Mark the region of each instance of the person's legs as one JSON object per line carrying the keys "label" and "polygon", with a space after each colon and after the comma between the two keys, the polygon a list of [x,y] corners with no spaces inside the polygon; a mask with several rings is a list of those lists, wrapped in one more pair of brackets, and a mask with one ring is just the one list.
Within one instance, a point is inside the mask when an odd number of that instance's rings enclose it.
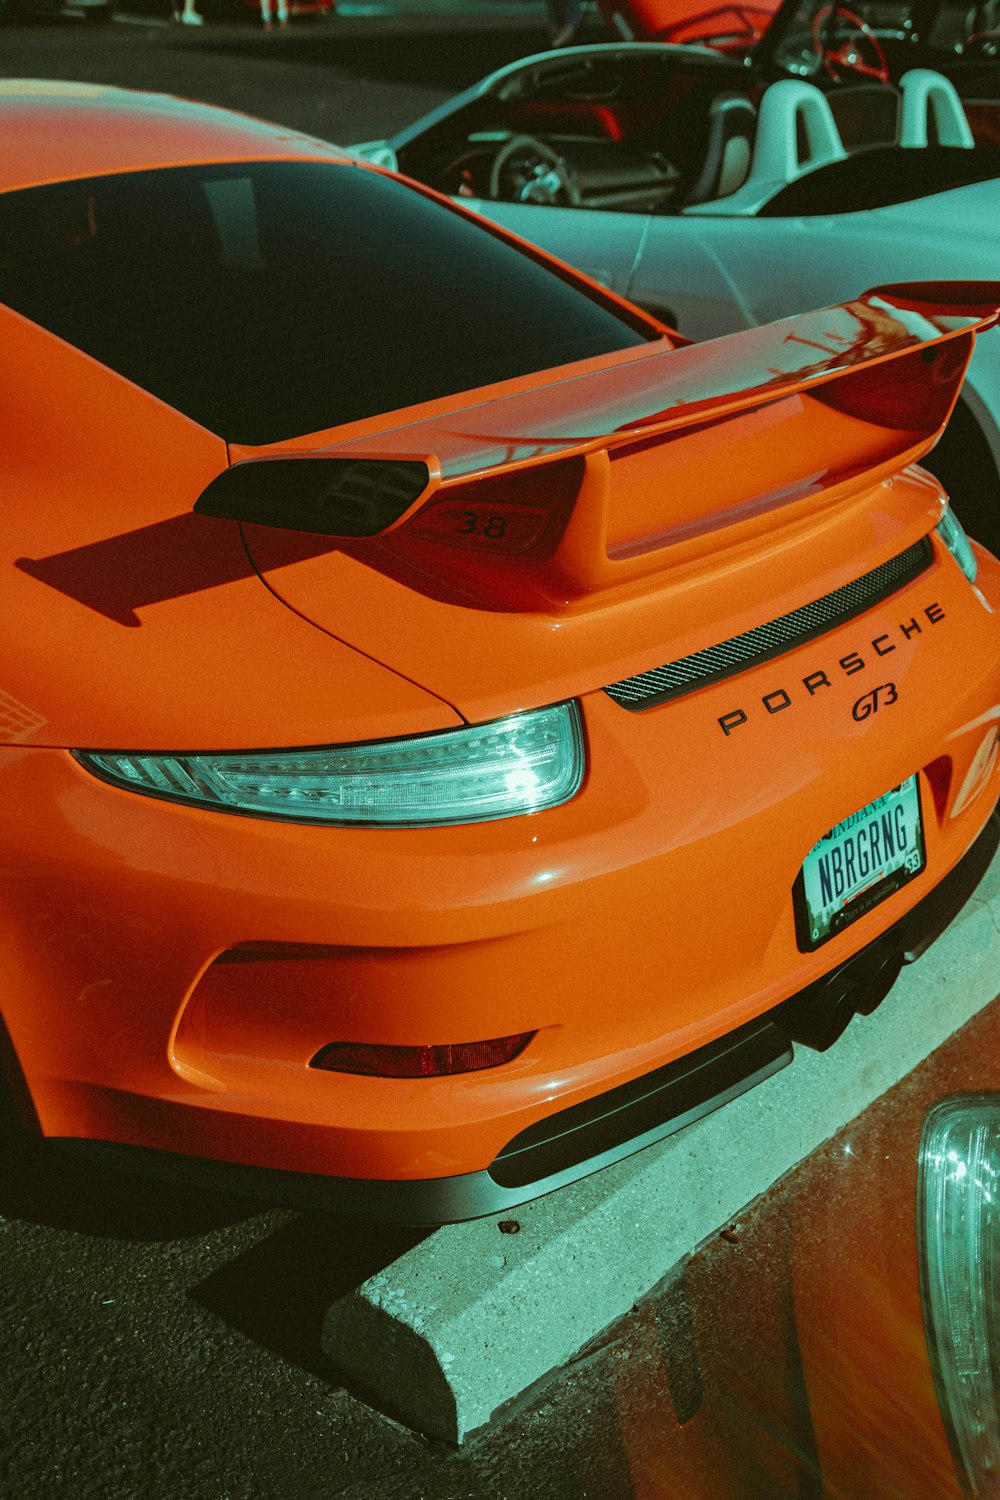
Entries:
{"label": "person's legs", "polygon": [[272,10],[272,0],[260,0],[261,16],[263,27],[268,31],[272,29],[272,15],[274,14],[279,27],[285,27],[288,22],[288,0],[274,0],[274,6]]}

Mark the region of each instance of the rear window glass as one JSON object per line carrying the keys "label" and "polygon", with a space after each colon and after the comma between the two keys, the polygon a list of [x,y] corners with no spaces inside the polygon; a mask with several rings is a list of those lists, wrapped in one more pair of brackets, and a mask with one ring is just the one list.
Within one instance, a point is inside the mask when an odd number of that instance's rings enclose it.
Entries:
{"label": "rear window glass", "polygon": [[395,181],[344,164],[265,163],[246,166],[174,169],[73,181],[0,196],[0,299],[230,441],[254,444],[271,442],[581,359],[645,343],[649,335],[490,233]]}

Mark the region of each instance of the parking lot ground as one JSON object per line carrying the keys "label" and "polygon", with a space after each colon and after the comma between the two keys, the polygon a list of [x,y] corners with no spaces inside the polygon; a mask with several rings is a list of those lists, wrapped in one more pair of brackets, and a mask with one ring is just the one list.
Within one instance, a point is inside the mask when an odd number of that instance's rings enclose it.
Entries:
{"label": "parking lot ground", "polygon": [[[169,0],[123,0],[111,24],[101,25],[72,18],[43,25],[8,25],[0,29],[0,76],[74,79],[177,94],[268,118],[343,144],[388,135],[494,69],[545,47],[544,6],[503,0],[495,9],[485,0],[461,11],[432,0],[428,14],[417,9],[425,0],[403,0],[415,8],[386,14],[295,18],[286,30],[264,33],[256,23],[254,9],[238,10],[234,0],[199,0],[207,22],[200,28],[171,25]],[[600,37],[605,32],[594,14],[587,19],[587,36]]]}
{"label": "parking lot ground", "polygon": [[[839,1135],[676,1269],[670,1280],[565,1371],[461,1450],[423,1439],[358,1399],[319,1348],[323,1314],[330,1301],[420,1242],[421,1236],[324,1218],[263,1211],[243,1201],[155,1186],[64,1161],[3,1132],[0,1186],[0,1246],[3,1358],[0,1362],[0,1495],[79,1500],[224,1500],[611,1500],[764,1500],[821,1496],[823,1457],[817,1450],[793,1294],[803,1264],[846,1285],[876,1267],[887,1281],[912,1272],[900,1252],[899,1183],[909,1184],[916,1163],[898,1151],[899,1139],[916,1142],[925,1112],[943,1094],[996,1087],[1000,1042],[1000,998]],[[870,1171],[861,1200],[873,1214],[846,1216],[843,1170],[848,1159]],[[822,1331],[826,1357],[850,1360],[857,1330],[832,1322]],[[837,1490],[847,1500],[926,1493],[888,1485]],[[859,1221],[867,1226],[875,1263],[857,1256]],[[904,1329],[911,1360],[923,1334]],[[497,1233],[496,1255],[511,1244]]]}

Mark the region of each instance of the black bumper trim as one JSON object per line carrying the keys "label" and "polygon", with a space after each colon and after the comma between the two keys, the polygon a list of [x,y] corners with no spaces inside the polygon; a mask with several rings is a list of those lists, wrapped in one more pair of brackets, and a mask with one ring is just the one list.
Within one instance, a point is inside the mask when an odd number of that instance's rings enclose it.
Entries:
{"label": "black bumper trim", "polygon": [[636,674],[605,687],[604,691],[621,707],[638,713],[728,678],[788,652],[843,625],[903,589],[926,571],[934,557],[931,540],[927,535],[887,562],[818,600],[760,626],[688,656]]}
{"label": "black bumper trim", "polygon": [[750,1022],[686,1056],[605,1093],[539,1121],[514,1138],[488,1168],[490,1177],[504,1188],[522,1188],[555,1175],[574,1165],[613,1153],[629,1153],[648,1134],[660,1139],[721,1106],[793,1061],[793,1051],[788,1037],[766,1017]]}

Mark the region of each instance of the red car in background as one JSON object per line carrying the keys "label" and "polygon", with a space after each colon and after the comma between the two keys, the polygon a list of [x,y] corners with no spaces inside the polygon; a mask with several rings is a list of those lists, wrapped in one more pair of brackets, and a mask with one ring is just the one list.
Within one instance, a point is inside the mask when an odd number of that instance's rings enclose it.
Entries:
{"label": "red car in background", "polygon": [[[306,16],[317,17],[327,17],[336,13],[335,0],[288,0],[287,9],[287,17],[294,18]],[[257,17],[262,16],[262,9],[259,0],[239,0],[239,12],[241,18],[245,18],[248,12]],[[273,2],[270,9],[274,9]]]}
{"label": "red car in background", "polygon": [[[759,0],[697,5],[691,0],[597,0],[601,15],[616,38],[702,46],[752,62],[756,74],[769,77],[775,70],[785,75],[806,77],[821,84],[862,81],[888,83],[915,66],[931,67],[949,73],[963,97],[996,96],[996,86],[988,82],[994,70],[987,66],[1000,53],[1000,32],[994,28],[988,8],[947,6],[943,0],[887,0],[857,0],[848,7],[823,0]],[[822,65],[817,75],[816,58]]]}
{"label": "red car in background", "polygon": [[[335,0],[287,0],[286,15],[287,19],[297,18],[306,16],[324,18],[336,13]],[[277,14],[277,5],[276,0],[265,1],[268,9],[261,5],[260,0],[237,0],[234,17],[242,21],[251,18],[264,20],[266,15]]]}
{"label": "red car in background", "polygon": [[625,41],[639,39],[688,44],[703,43],[723,52],[745,52],[754,46],[762,37],[778,7],[775,3],[712,5],[705,9],[693,10],[690,0],[599,0],[599,9],[608,26]]}

